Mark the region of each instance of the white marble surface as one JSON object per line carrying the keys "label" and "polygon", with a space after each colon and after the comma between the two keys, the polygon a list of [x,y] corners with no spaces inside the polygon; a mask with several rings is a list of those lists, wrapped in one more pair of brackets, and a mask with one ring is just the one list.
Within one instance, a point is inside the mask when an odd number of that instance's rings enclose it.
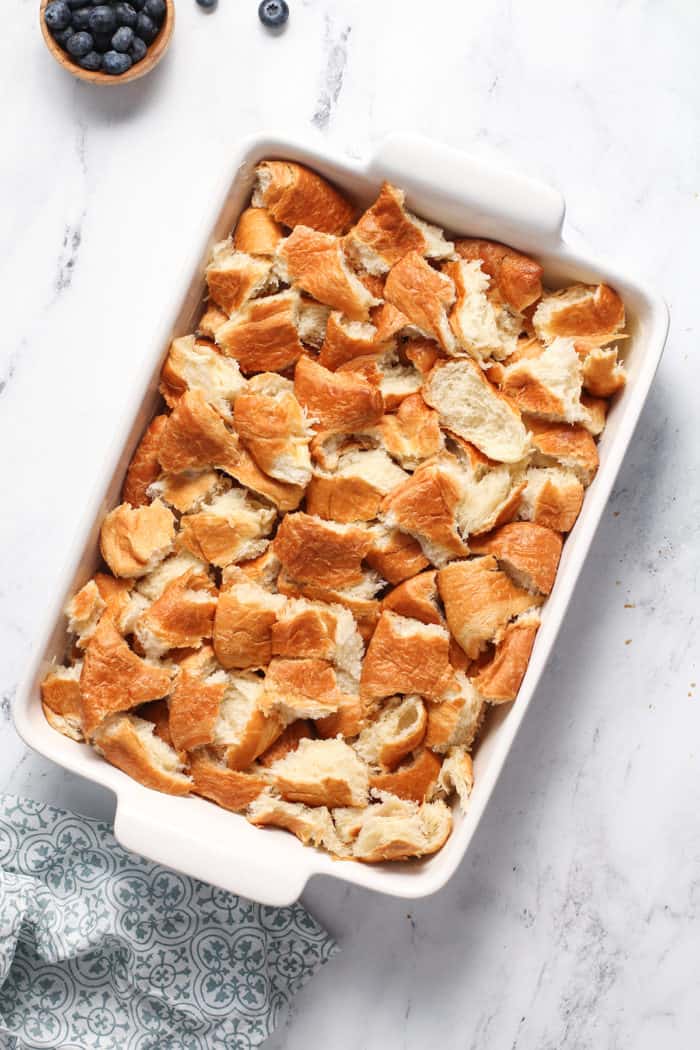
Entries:
{"label": "white marble surface", "polygon": [[445,4],[388,0],[290,0],[293,14],[286,34],[270,38],[256,22],[256,0],[222,0],[212,16],[181,0],[173,49],[154,76],[133,86],[98,91],[72,81],[45,54],[37,24],[38,0],[5,0],[0,69],[3,125],[0,228],[4,331],[0,349],[0,443],[3,477],[0,523],[0,787],[95,814],[111,814],[111,798],[25,750],[10,725],[9,703],[32,646],[38,610],[52,590],[87,492],[99,476],[115,414],[127,410],[130,372],[149,340],[165,291],[185,260],[181,255],[236,137],[265,126],[310,130],[358,156],[390,130],[413,129],[509,163],[564,190],[570,223],[597,250],[648,275],[672,306],[672,333],[655,385],[543,682],[471,850],[451,884],[435,898],[407,905],[326,881],[309,886],[306,902],[337,936],[345,950],[300,996],[286,1028],[269,1042],[271,1048],[499,1050],[646,1050],[695,1046],[700,1018],[698,932],[700,901],[698,590],[700,459],[697,418],[700,360],[695,329],[700,233],[700,85],[697,68],[700,9],[693,1],[592,0],[576,8],[552,1]]}

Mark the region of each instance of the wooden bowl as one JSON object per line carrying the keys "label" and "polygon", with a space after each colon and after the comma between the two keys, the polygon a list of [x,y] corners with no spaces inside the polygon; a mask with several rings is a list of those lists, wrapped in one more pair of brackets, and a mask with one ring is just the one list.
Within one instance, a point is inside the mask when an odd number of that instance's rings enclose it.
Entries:
{"label": "wooden bowl", "polygon": [[82,69],[62,47],[53,38],[44,19],[44,11],[50,0],[40,0],[40,24],[45,43],[56,61],[66,70],[79,79],[95,84],[108,85],[116,85],[134,81],[148,74],[158,63],[168,48],[174,28],[175,14],[174,0],[166,0],[166,14],[162,25],[155,39],[148,47],[147,53],[141,61],[133,65],[126,73],[116,76],[99,71],[95,72]]}

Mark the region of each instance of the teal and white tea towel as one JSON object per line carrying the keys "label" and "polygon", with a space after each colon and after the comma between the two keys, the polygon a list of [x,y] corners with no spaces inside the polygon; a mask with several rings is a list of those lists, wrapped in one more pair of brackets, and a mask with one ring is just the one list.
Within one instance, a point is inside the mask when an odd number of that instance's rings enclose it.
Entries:
{"label": "teal and white tea towel", "polygon": [[274,1028],[281,1011],[314,972],[338,951],[333,941],[301,905],[278,909],[255,904],[181,875],[122,850],[106,824],[31,801],[0,794],[0,1047],[4,1050],[228,1050],[249,1050],[260,1045]]}

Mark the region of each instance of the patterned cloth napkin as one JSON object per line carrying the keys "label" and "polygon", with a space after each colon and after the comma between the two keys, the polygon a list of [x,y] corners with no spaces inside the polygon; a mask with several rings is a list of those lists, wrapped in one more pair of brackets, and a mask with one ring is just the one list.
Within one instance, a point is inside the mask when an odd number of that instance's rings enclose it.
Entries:
{"label": "patterned cloth napkin", "polygon": [[241,899],[126,852],[117,844],[108,825],[28,800],[0,794],[0,1049],[7,1050],[243,1050],[259,1046],[273,1030],[284,1007],[317,969],[337,952],[336,944],[300,904],[278,910]]}

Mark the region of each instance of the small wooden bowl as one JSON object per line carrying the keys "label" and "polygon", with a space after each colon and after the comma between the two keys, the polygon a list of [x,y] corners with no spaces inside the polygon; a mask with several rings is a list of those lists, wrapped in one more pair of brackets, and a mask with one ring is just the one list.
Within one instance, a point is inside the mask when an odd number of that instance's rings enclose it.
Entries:
{"label": "small wooden bowl", "polygon": [[154,41],[149,45],[145,57],[139,62],[134,64],[126,73],[116,76],[110,75],[100,71],[95,72],[82,69],[57,42],[52,36],[44,19],[44,11],[50,0],[40,0],[40,24],[45,43],[55,60],[66,70],[79,79],[95,84],[108,85],[116,85],[134,81],[148,74],[159,62],[168,48],[174,28],[175,14],[174,0],[166,0],[166,14],[162,25]]}

